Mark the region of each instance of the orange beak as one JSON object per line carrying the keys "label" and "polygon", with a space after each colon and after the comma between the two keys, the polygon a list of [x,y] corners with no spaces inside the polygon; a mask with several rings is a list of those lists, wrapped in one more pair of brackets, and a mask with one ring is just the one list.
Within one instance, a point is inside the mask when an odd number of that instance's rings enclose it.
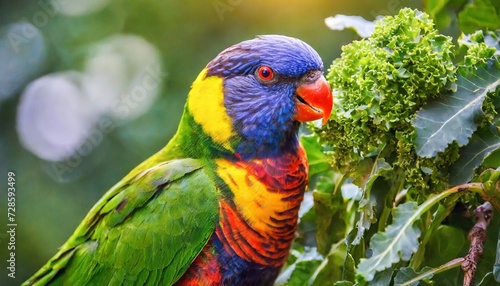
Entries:
{"label": "orange beak", "polygon": [[321,123],[325,124],[329,118],[333,105],[332,92],[330,87],[324,76],[320,76],[314,83],[301,84],[296,90],[295,95],[296,109],[294,117],[294,120],[301,122],[314,121],[314,120],[323,119]]}

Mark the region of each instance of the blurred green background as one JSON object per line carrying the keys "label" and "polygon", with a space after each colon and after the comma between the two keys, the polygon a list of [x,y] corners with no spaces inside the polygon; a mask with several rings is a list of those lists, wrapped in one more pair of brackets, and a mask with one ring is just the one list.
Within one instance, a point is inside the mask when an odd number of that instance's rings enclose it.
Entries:
{"label": "blurred green background", "polygon": [[[47,261],[70,235],[87,212],[106,190],[123,177],[129,170],[165,145],[176,129],[191,82],[208,62],[226,47],[259,34],[284,34],[302,39],[317,50],[328,68],[333,59],[340,55],[341,46],[358,38],[353,31],[331,31],[324,25],[324,19],[335,14],[358,15],[372,21],[377,15],[394,14],[403,7],[423,8],[421,1],[335,1],[331,0],[311,1],[224,0],[218,1],[165,1],[99,0],[87,1],[65,0],[41,1],[0,1],[0,269],[0,285],[18,285]],[[7,171],[16,173],[16,279],[7,277]],[[132,99],[121,114],[115,104]],[[137,84],[145,92],[133,97]]]}

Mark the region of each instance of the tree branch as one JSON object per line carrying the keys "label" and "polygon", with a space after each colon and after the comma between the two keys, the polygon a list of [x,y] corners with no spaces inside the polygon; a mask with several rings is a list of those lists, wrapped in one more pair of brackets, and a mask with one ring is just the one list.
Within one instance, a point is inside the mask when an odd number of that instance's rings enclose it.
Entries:
{"label": "tree branch", "polygon": [[462,268],[464,271],[464,286],[470,286],[474,285],[474,277],[478,262],[483,252],[483,247],[487,237],[487,228],[493,216],[493,207],[490,202],[486,202],[475,209],[473,215],[476,223],[469,232],[468,237],[471,242],[471,245],[468,253],[465,257],[462,263]]}

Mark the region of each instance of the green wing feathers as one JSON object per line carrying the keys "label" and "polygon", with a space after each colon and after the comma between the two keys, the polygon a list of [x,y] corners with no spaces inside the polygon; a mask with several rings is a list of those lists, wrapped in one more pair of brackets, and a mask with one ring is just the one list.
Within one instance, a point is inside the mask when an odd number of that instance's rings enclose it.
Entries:
{"label": "green wing feathers", "polygon": [[218,215],[219,195],[212,180],[208,177],[201,163],[193,159],[182,159],[161,163],[134,176],[127,176],[125,181],[118,183],[99,200],[82,222],[75,232],[54,257],[23,285],[113,285],[118,284],[135,285],[152,284],[167,285],[172,284],[179,279],[202,249],[214,231]]}

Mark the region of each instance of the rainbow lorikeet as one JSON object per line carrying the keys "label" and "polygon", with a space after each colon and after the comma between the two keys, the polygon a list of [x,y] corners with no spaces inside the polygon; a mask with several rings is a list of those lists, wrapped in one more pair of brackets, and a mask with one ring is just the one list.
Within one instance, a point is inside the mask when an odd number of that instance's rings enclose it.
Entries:
{"label": "rainbow lorikeet", "polygon": [[267,35],[239,43],[223,51],[204,68],[192,85],[177,133],[163,149],[139,165],[107,192],[93,207],[72,235],[55,256],[24,284],[29,285],[173,285],[269,285],[273,283],[286,260],[297,225],[299,207],[307,182],[308,165],[305,153],[298,140],[298,129],[301,122],[322,119],[325,123],[330,114],[333,103],[331,90],[324,77],[322,60],[310,46],[299,40],[285,36]]}

